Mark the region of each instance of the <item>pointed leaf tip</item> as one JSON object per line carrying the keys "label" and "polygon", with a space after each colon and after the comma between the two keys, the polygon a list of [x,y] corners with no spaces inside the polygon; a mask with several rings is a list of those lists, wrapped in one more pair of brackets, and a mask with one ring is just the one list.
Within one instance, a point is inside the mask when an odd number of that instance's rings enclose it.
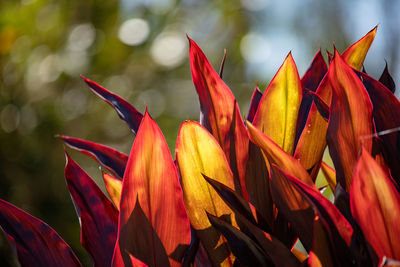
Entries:
{"label": "pointed leaf tip", "polygon": [[[400,259],[400,227],[399,223],[400,219],[400,196],[393,183],[386,173],[372,157],[366,149],[362,148],[361,154],[355,167],[354,176],[350,193],[350,203],[353,216],[361,228],[365,237],[371,246],[372,246],[380,259],[384,256],[398,260]],[[370,222],[373,217],[373,223]]]}
{"label": "pointed leaf tip", "polygon": [[[131,150],[124,176],[120,204],[120,212],[118,241],[114,253],[114,262],[120,261],[119,254],[126,262],[128,257],[127,252],[131,253],[134,257],[149,264],[149,260],[156,262],[162,258],[165,252],[168,256],[170,266],[179,266],[178,260],[170,255],[182,257],[184,252],[180,247],[190,245],[190,227],[189,220],[184,207],[178,173],[164,137],[159,127],[149,114],[145,113]],[[135,207],[140,204],[141,213],[135,214],[145,221],[148,227],[141,229],[132,218]],[[146,245],[140,237],[142,234],[151,238]],[[153,247],[152,243],[161,241],[163,247]],[[131,234],[137,237],[131,239]]]}

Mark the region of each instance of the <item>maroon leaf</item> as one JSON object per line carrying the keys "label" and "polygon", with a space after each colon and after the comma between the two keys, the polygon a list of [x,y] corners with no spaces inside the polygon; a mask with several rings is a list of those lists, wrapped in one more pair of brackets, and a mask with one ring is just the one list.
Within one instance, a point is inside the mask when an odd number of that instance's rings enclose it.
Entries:
{"label": "maroon leaf", "polygon": [[65,169],[65,175],[68,187],[73,200],[76,211],[80,219],[81,227],[81,243],[91,256],[95,266],[110,266],[112,261],[114,247],[116,242],[118,228],[118,211],[93,180],[89,177],[87,173],[82,170],[77,163],[73,161],[66,152],[67,163]]}
{"label": "maroon leaf", "polygon": [[128,158],[127,155],[109,147],[96,143],[82,139],[64,136],[59,137],[64,141],[66,145],[83,153],[88,155],[93,158],[102,165],[117,176],[122,180],[127,162]]}
{"label": "maroon leaf", "polygon": [[[374,119],[377,134],[379,135],[383,142],[385,152],[387,152],[385,159],[392,173],[392,175],[398,184],[400,183],[400,164],[397,162],[400,157],[400,141],[399,137],[400,115],[400,103],[393,93],[380,83],[371,77],[361,72],[356,72],[357,76],[359,76],[369,95],[373,106],[372,114]],[[364,136],[365,139],[372,139],[374,136]]]}
{"label": "maroon leaf", "polygon": [[379,79],[379,83],[380,82],[385,86],[394,94],[396,89],[396,86],[394,81],[392,77],[389,72],[388,67],[388,65],[386,61],[385,64],[386,62],[384,70]]}
{"label": "maroon leaf", "polygon": [[0,225],[13,249],[17,255],[19,262],[22,266],[36,267],[49,266],[63,266],[67,267],[74,266],[82,266],[72,250],[58,234],[50,227],[47,224],[5,201],[0,199]]}
{"label": "maroon leaf", "polygon": [[248,114],[246,119],[251,122],[253,122],[253,120],[258,108],[258,106],[263,94],[262,93],[258,87],[258,85],[254,90],[252,95],[249,109]]}
{"label": "maroon leaf", "polygon": [[303,92],[303,96],[299,110],[299,112],[296,129],[296,139],[295,144],[296,144],[306,124],[308,116],[313,100],[311,96],[306,94],[307,90],[314,92],[317,90],[318,86],[323,78],[327,71],[327,66],[325,61],[322,55],[321,50],[319,50],[314,57],[310,66],[304,75],[301,79],[301,84]]}
{"label": "maroon leaf", "polygon": [[119,117],[126,122],[132,131],[136,134],[143,116],[140,112],[126,101],[119,96],[111,92],[94,82],[86,78],[81,75],[81,77],[88,85],[92,90],[97,95],[108,103],[115,109]]}

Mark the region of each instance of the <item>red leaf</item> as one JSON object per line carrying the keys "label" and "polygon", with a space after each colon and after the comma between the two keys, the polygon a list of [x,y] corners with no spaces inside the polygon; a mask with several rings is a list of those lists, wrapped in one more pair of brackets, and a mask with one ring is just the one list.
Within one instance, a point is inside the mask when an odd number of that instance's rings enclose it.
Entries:
{"label": "red leaf", "polygon": [[[190,231],[189,220],[185,210],[178,174],[162,132],[154,121],[146,111],[130,153],[128,162],[123,181],[120,205],[119,230],[117,244],[114,254],[114,262],[119,263],[118,253],[123,257],[124,263],[130,265],[130,259],[127,252],[150,266],[154,266],[158,262],[164,258],[164,254],[168,255],[169,264],[173,266],[179,266],[186,246],[190,244]],[[145,236],[149,238],[146,243],[141,237]],[[142,228],[137,220],[144,222]],[[154,246],[160,242],[162,246]]]}
{"label": "red leaf", "polygon": [[122,179],[125,169],[128,158],[127,155],[109,147],[96,143],[82,139],[64,136],[59,136],[68,146],[90,156],[110,171]]}
{"label": "red leaf", "polygon": [[353,234],[353,230],[351,226],[344,216],[340,212],[330,201],[321,194],[319,190],[306,184],[299,179],[293,176],[286,174],[285,176],[293,185],[308,201],[315,209],[318,213],[321,219],[324,223],[326,228],[331,232],[334,238],[336,234],[341,237],[350,248],[351,239]]}
{"label": "red leaf", "polygon": [[126,101],[119,96],[111,92],[94,82],[86,78],[81,75],[81,77],[87,84],[92,90],[97,95],[112,106],[116,111],[119,117],[127,123],[131,130],[135,133],[137,132],[138,128],[143,117],[143,115],[135,108]]}
{"label": "red leaf", "polygon": [[65,175],[68,187],[73,200],[76,211],[80,219],[81,229],[81,243],[90,254],[94,264],[97,266],[110,266],[112,261],[113,251],[116,243],[118,220],[118,211],[93,180],[89,177],[87,173],[82,170],[77,163],[73,161],[66,152],[67,163],[65,169]]}
{"label": "red leaf", "polygon": [[375,160],[370,155],[368,151],[363,148],[361,153],[354,171],[354,176],[350,193],[350,202],[352,215],[361,228],[367,241],[373,247],[379,258],[385,256],[396,260],[400,260],[400,196],[391,180]]}
{"label": "red leaf", "polygon": [[245,176],[246,164],[248,157],[248,138],[244,124],[241,118],[240,111],[232,92],[215,71],[198,45],[188,37],[190,45],[189,53],[191,66],[192,78],[199,97],[201,113],[200,122],[215,138],[222,148],[231,166],[236,166],[241,188],[235,188],[241,190],[245,198],[248,199],[245,184]]}
{"label": "red leaf", "polygon": [[330,116],[327,134],[327,141],[331,157],[335,166],[337,182],[348,192],[350,191],[353,169],[356,163],[359,151],[362,143],[367,150],[371,152],[372,146],[372,139],[363,137],[367,136],[371,136],[373,132],[372,117],[372,103],[365,88],[350,66],[344,61],[337,51],[335,51],[335,56],[329,67],[328,74],[328,78],[332,88],[332,99],[330,107]]}
{"label": "red leaf", "polygon": [[9,242],[12,246],[17,255],[19,261],[22,266],[31,266],[35,267],[50,266],[63,266],[67,267],[74,266],[82,266],[72,250],[58,234],[50,227],[47,224],[5,201],[0,199],[0,225],[6,236]]}

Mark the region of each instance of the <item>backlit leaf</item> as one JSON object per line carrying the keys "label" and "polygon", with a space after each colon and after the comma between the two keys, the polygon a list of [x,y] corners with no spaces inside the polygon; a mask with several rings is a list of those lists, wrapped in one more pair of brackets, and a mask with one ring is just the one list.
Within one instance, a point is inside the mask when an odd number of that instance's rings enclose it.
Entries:
{"label": "backlit leaf", "polygon": [[119,210],[120,201],[122,188],[122,181],[116,178],[105,172],[103,172],[102,175],[105,185],[107,191],[112,201],[117,209]]}
{"label": "backlit leaf", "polygon": [[[161,263],[173,266],[179,266],[186,248],[190,242],[190,228],[182,197],[182,193],[176,168],[161,130],[146,111],[145,115],[140,126],[130,154],[124,177],[121,196],[118,239],[114,254],[114,262],[120,262],[119,253],[126,264],[130,265],[130,259],[126,251],[139,260],[150,266],[155,266]],[[168,261],[164,262],[166,253]]]}
{"label": "backlit leaf", "polygon": [[350,193],[350,198],[351,210],[354,218],[360,226],[365,237],[377,254],[380,259],[384,256],[400,261],[400,196],[394,185],[384,171],[374,159],[370,155],[366,149],[363,148],[354,171],[354,176]]}
{"label": "backlit leaf", "polygon": [[359,40],[344,51],[342,55],[343,60],[344,60],[353,68],[357,70],[360,70],[363,65],[366,55],[375,37],[377,29],[377,25],[374,28]]}
{"label": "backlit leaf", "polygon": [[231,265],[234,261],[229,257],[230,251],[226,244],[222,244],[220,249],[215,249],[220,237],[211,226],[207,216],[206,212],[218,217],[225,216],[231,216],[232,211],[208,182],[204,179],[203,174],[221,183],[234,190],[233,176],[226,158],[216,139],[204,128],[199,124],[193,121],[186,121],[181,126],[178,136],[176,147],[176,157],[180,173],[185,205],[192,227],[196,230],[199,237],[204,246],[207,251],[211,261],[215,264]]}
{"label": "backlit leaf", "polygon": [[245,176],[246,164],[248,156],[248,142],[249,142],[244,124],[241,118],[239,107],[231,91],[215,71],[198,45],[188,37],[190,45],[189,54],[191,67],[192,79],[199,97],[201,113],[200,122],[215,138],[222,148],[230,164],[236,167],[238,178],[240,182],[240,187],[235,189],[242,191],[245,198],[247,198],[247,194],[245,186]]}
{"label": "backlit leaf", "polygon": [[327,134],[327,141],[331,157],[335,167],[337,183],[340,183],[349,193],[352,177],[353,169],[356,163],[359,151],[362,144],[370,152],[372,148],[372,138],[363,138],[371,136],[374,130],[372,123],[372,104],[367,92],[361,81],[355,74],[350,66],[346,64],[336,50],[335,55],[329,67],[328,74],[329,82],[332,87],[332,99],[330,109],[330,117]]}
{"label": "backlit leaf", "polygon": [[295,63],[290,52],[284,62],[272,80],[261,98],[258,109],[254,118],[253,125],[264,133],[276,143],[285,151],[290,154],[293,153],[295,138],[298,113],[302,97],[302,91],[300,78]]}

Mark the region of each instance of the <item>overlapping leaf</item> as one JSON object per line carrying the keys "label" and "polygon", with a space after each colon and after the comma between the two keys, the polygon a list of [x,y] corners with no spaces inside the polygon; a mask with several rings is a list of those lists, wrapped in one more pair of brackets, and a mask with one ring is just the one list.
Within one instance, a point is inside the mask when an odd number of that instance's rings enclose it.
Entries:
{"label": "overlapping leaf", "polygon": [[342,55],[343,60],[344,60],[353,68],[357,70],[360,70],[363,65],[366,55],[375,37],[377,29],[377,25],[374,28],[359,40],[344,51]]}
{"label": "overlapping leaf", "polygon": [[120,118],[126,122],[133,133],[137,133],[140,124],[143,116],[138,110],[131,105],[125,100],[119,96],[111,92],[94,82],[82,76],[81,77],[87,84],[91,88],[93,92],[101,98],[112,106],[115,110]]}
{"label": "overlapping leaf", "polygon": [[78,266],[82,266],[72,250],[58,234],[50,227],[47,224],[5,201],[0,199],[0,226],[17,255],[19,262],[22,266],[36,267],[47,266],[59,266],[63,267]]}
{"label": "overlapping leaf", "polygon": [[299,113],[297,121],[296,132],[296,136],[295,143],[296,145],[298,140],[300,135],[306,124],[307,119],[313,100],[311,95],[306,93],[308,90],[314,92],[316,91],[321,81],[325,75],[327,71],[327,66],[320,50],[319,50],[314,57],[308,69],[301,79],[301,84],[303,96],[299,110]]}
{"label": "overlapping leaf", "polygon": [[264,134],[250,123],[247,121],[248,131],[251,139],[257,146],[261,148],[266,161],[275,164],[280,168],[286,172],[300,179],[307,184],[314,187],[314,184],[307,172],[298,160],[293,157],[287,153],[280,147],[270,138]]}
{"label": "overlapping leaf", "polygon": [[189,38],[190,48],[189,52],[193,82],[196,88],[199,98],[201,111],[200,122],[215,138],[223,149],[227,158],[229,163],[237,168],[237,178],[240,182],[240,188],[236,188],[242,191],[243,195],[247,198],[247,193],[245,185],[245,176],[246,164],[248,156],[248,139],[245,127],[241,118],[239,108],[232,93],[226,84],[222,80],[212,67],[204,54],[197,44]]}
{"label": "overlapping leaf", "polygon": [[300,78],[295,63],[290,52],[284,62],[269,85],[260,101],[259,106],[253,121],[254,126],[258,128],[289,154],[293,153],[295,138],[298,113],[302,97],[302,91]]}
{"label": "overlapping leaf", "polygon": [[253,122],[254,117],[258,108],[260,100],[261,100],[263,94],[262,93],[258,87],[258,85],[254,90],[251,99],[248,114],[246,120]]}
{"label": "overlapping leaf", "polygon": [[103,172],[102,175],[105,185],[107,191],[112,201],[117,209],[119,209],[121,195],[122,187],[122,181],[116,178],[105,172]]}
{"label": "overlapping leaf", "polygon": [[98,162],[116,175],[122,180],[128,158],[127,155],[109,147],[96,143],[82,139],[64,136],[59,136],[68,146],[92,157]]}
{"label": "overlapping leaf", "polygon": [[80,219],[81,227],[81,240],[82,244],[89,253],[93,261],[96,266],[110,266],[111,264],[118,231],[118,211],[107,197],[103,193],[93,180],[81,169],[77,163],[72,160],[68,154],[66,154],[67,162],[65,169],[65,176],[70,193],[75,204],[76,211]]}
{"label": "overlapping leaf", "polygon": [[372,158],[367,150],[363,148],[354,171],[354,176],[350,193],[350,199],[351,209],[353,216],[361,228],[365,237],[377,254],[380,259],[384,256],[400,261],[400,227],[399,223],[400,217],[400,196],[393,183],[376,161]]}
{"label": "overlapping leaf", "polygon": [[314,212],[312,208],[307,201],[293,186],[285,177],[285,175],[275,164],[271,164],[271,191],[274,202],[279,210],[289,222],[292,228],[294,228],[297,234],[307,251],[310,251],[312,247],[313,230]]}
{"label": "overlapping leaf", "polygon": [[[318,169],[324,152],[327,145],[325,136],[327,132],[328,124],[320,114],[315,104],[312,104],[306,123],[297,145],[295,153],[295,158],[298,158],[314,180],[318,173]],[[376,31],[376,27],[351,46],[343,53],[344,57],[343,59],[350,64],[353,68],[361,68],[367,53],[375,36]],[[330,105],[332,94],[332,89],[326,74],[315,93],[326,103]],[[333,59],[333,55],[331,55],[329,62]]]}
{"label": "overlapping leaf", "polygon": [[176,159],[180,170],[185,205],[192,225],[206,249],[211,260],[215,264],[231,265],[234,262],[230,256],[230,249],[224,244],[219,243],[220,237],[218,233],[212,228],[207,216],[206,212],[218,217],[227,216],[233,221],[232,212],[214,189],[204,179],[203,174],[220,182],[234,190],[233,176],[226,158],[216,139],[204,128],[198,123],[191,121],[182,123],[178,136],[176,147]]}
{"label": "overlapping leaf", "polygon": [[184,205],[177,171],[165,140],[158,126],[146,111],[130,153],[128,162],[124,177],[121,196],[118,239],[114,254],[114,264],[120,263],[122,259],[126,266],[132,264],[128,252],[135,258],[150,266],[170,266],[179,266],[186,248],[190,242],[190,231],[189,222]]}
{"label": "overlapping leaf", "polygon": [[[400,157],[400,141],[399,137],[400,117],[400,101],[384,86],[382,84],[366,74],[360,72],[356,72],[363,83],[369,95],[373,105],[373,115],[376,131],[383,142],[386,155],[385,159],[391,170],[394,179],[399,183],[400,181],[400,164],[397,162]],[[368,136],[364,137],[372,140],[373,136]]]}
{"label": "overlapping leaf", "polygon": [[385,61],[385,66],[384,70],[381,75],[379,79],[379,83],[380,82],[394,94],[395,94],[396,86],[393,78],[389,72],[388,67],[387,61],[386,63]]}
{"label": "overlapping leaf", "polygon": [[340,183],[349,193],[352,177],[353,169],[356,163],[358,154],[362,144],[370,152],[372,148],[372,139],[364,137],[370,137],[374,131],[372,123],[372,103],[365,88],[350,66],[346,64],[337,51],[335,51],[335,56],[329,67],[328,74],[329,82],[332,87],[332,99],[330,109],[330,116],[327,133],[327,142],[329,147],[329,151],[335,166],[337,183]]}

